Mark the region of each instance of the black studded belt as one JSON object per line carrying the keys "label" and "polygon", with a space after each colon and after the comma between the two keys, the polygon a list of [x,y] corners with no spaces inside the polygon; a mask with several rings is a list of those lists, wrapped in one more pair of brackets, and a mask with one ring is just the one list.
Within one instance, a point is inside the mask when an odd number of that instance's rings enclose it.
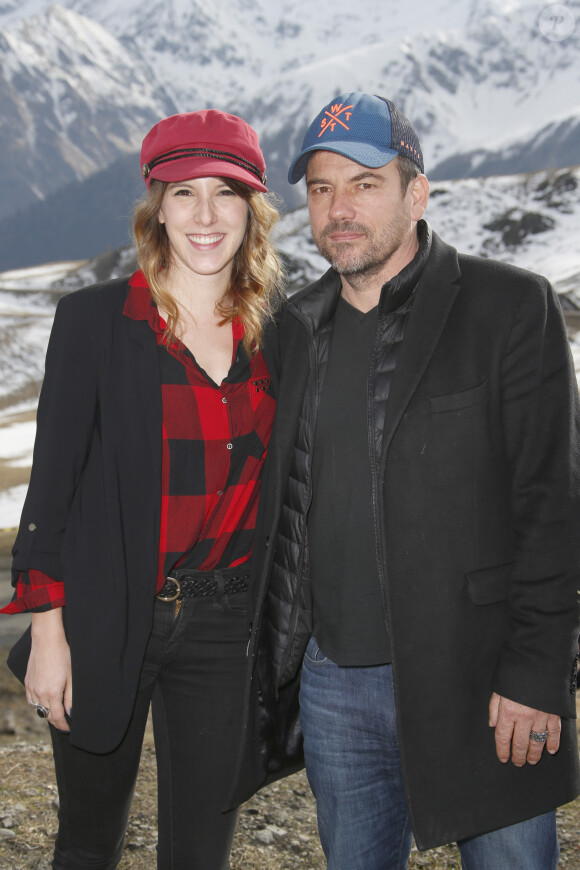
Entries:
{"label": "black studded belt", "polygon": [[248,589],[249,574],[247,570],[248,566],[247,562],[239,566],[205,572],[188,569],[175,569],[167,578],[165,585],[155,597],[159,600],[165,602],[174,602],[186,597],[205,597],[214,596],[219,593],[228,594],[243,592]]}

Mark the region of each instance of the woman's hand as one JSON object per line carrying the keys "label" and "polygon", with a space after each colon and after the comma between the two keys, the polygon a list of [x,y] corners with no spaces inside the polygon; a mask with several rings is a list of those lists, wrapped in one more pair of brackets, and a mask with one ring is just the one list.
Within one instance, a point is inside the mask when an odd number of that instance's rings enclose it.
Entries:
{"label": "woman's hand", "polygon": [[40,704],[49,710],[48,721],[59,730],[69,732],[70,728],[65,718],[65,711],[69,715],[72,708],[72,680],[70,651],[64,632],[61,607],[46,612],[33,613],[31,623],[32,645],[25,681],[26,695],[28,703]]}

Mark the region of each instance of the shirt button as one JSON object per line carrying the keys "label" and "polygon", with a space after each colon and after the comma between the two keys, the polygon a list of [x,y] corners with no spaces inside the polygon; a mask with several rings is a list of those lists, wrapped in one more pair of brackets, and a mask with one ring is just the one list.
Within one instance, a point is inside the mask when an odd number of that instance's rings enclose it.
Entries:
{"label": "shirt button", "polygon": [[232,450],[233,448],[233,444],[230,442],[226,444],[228,450]]}
{"label": "shirt button", "polygon": [[218,497],[223,495],[223,491],[221,490],[217,492]]}
{"label": "shirt button", "polygon": [[36,529],[36,524],[34,523],[30,523],[28,527],[28,530],[31,531],[35,531]]}
{"label": "shirt button", "polygon": [[224,397],[222,397],[222,403],[227,404],[227,399],[224,395]]}

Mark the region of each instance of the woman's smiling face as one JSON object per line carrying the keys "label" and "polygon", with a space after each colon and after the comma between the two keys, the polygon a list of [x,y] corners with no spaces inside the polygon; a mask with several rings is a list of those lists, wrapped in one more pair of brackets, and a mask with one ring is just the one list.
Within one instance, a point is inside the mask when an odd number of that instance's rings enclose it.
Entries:
{"label": "woman's smiling face", "polygon": [[198,276],[223,276],[225,286],[229,281],[235,255],[243,242],[248,218],[248,206],[245,200],[231,189],[225,180],[218,177],[203,177],[168,184],[159,212],[158,219],[166,228],[171,250],[171,269],[184,270]]}

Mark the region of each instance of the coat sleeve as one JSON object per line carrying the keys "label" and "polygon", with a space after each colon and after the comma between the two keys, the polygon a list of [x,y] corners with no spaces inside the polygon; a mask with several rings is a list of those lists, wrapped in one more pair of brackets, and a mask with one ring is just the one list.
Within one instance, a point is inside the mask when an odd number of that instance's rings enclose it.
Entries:
{"label": "coat sleeve", "polygon": [[35,570],[58,580],[62,580],[61,550],[69,513],[98,419],[97,386],[97,326],[92,305],[86,305],[88,300],[83,290],[61,299],[57,308],[46,355],[45,374],[37,411],[37,427],[30,481],[19,529],[13,549],[12,582],[16,587],[20,572]]}
{"label": "coat sleeve", "polygon": [[504,442],[511,474],[512,512],[515,532],[516,558],[508,601],[510,631],[496,670],[493,689],[499,694],[548,713],[574,716],[575,656],[578,650],[578,614],[577,595],[580,573],[580,419],[578,387],[558,298],[546,280],[538,277],[540,292],[524,293],[512,326],[503,358],[501,375]]}

